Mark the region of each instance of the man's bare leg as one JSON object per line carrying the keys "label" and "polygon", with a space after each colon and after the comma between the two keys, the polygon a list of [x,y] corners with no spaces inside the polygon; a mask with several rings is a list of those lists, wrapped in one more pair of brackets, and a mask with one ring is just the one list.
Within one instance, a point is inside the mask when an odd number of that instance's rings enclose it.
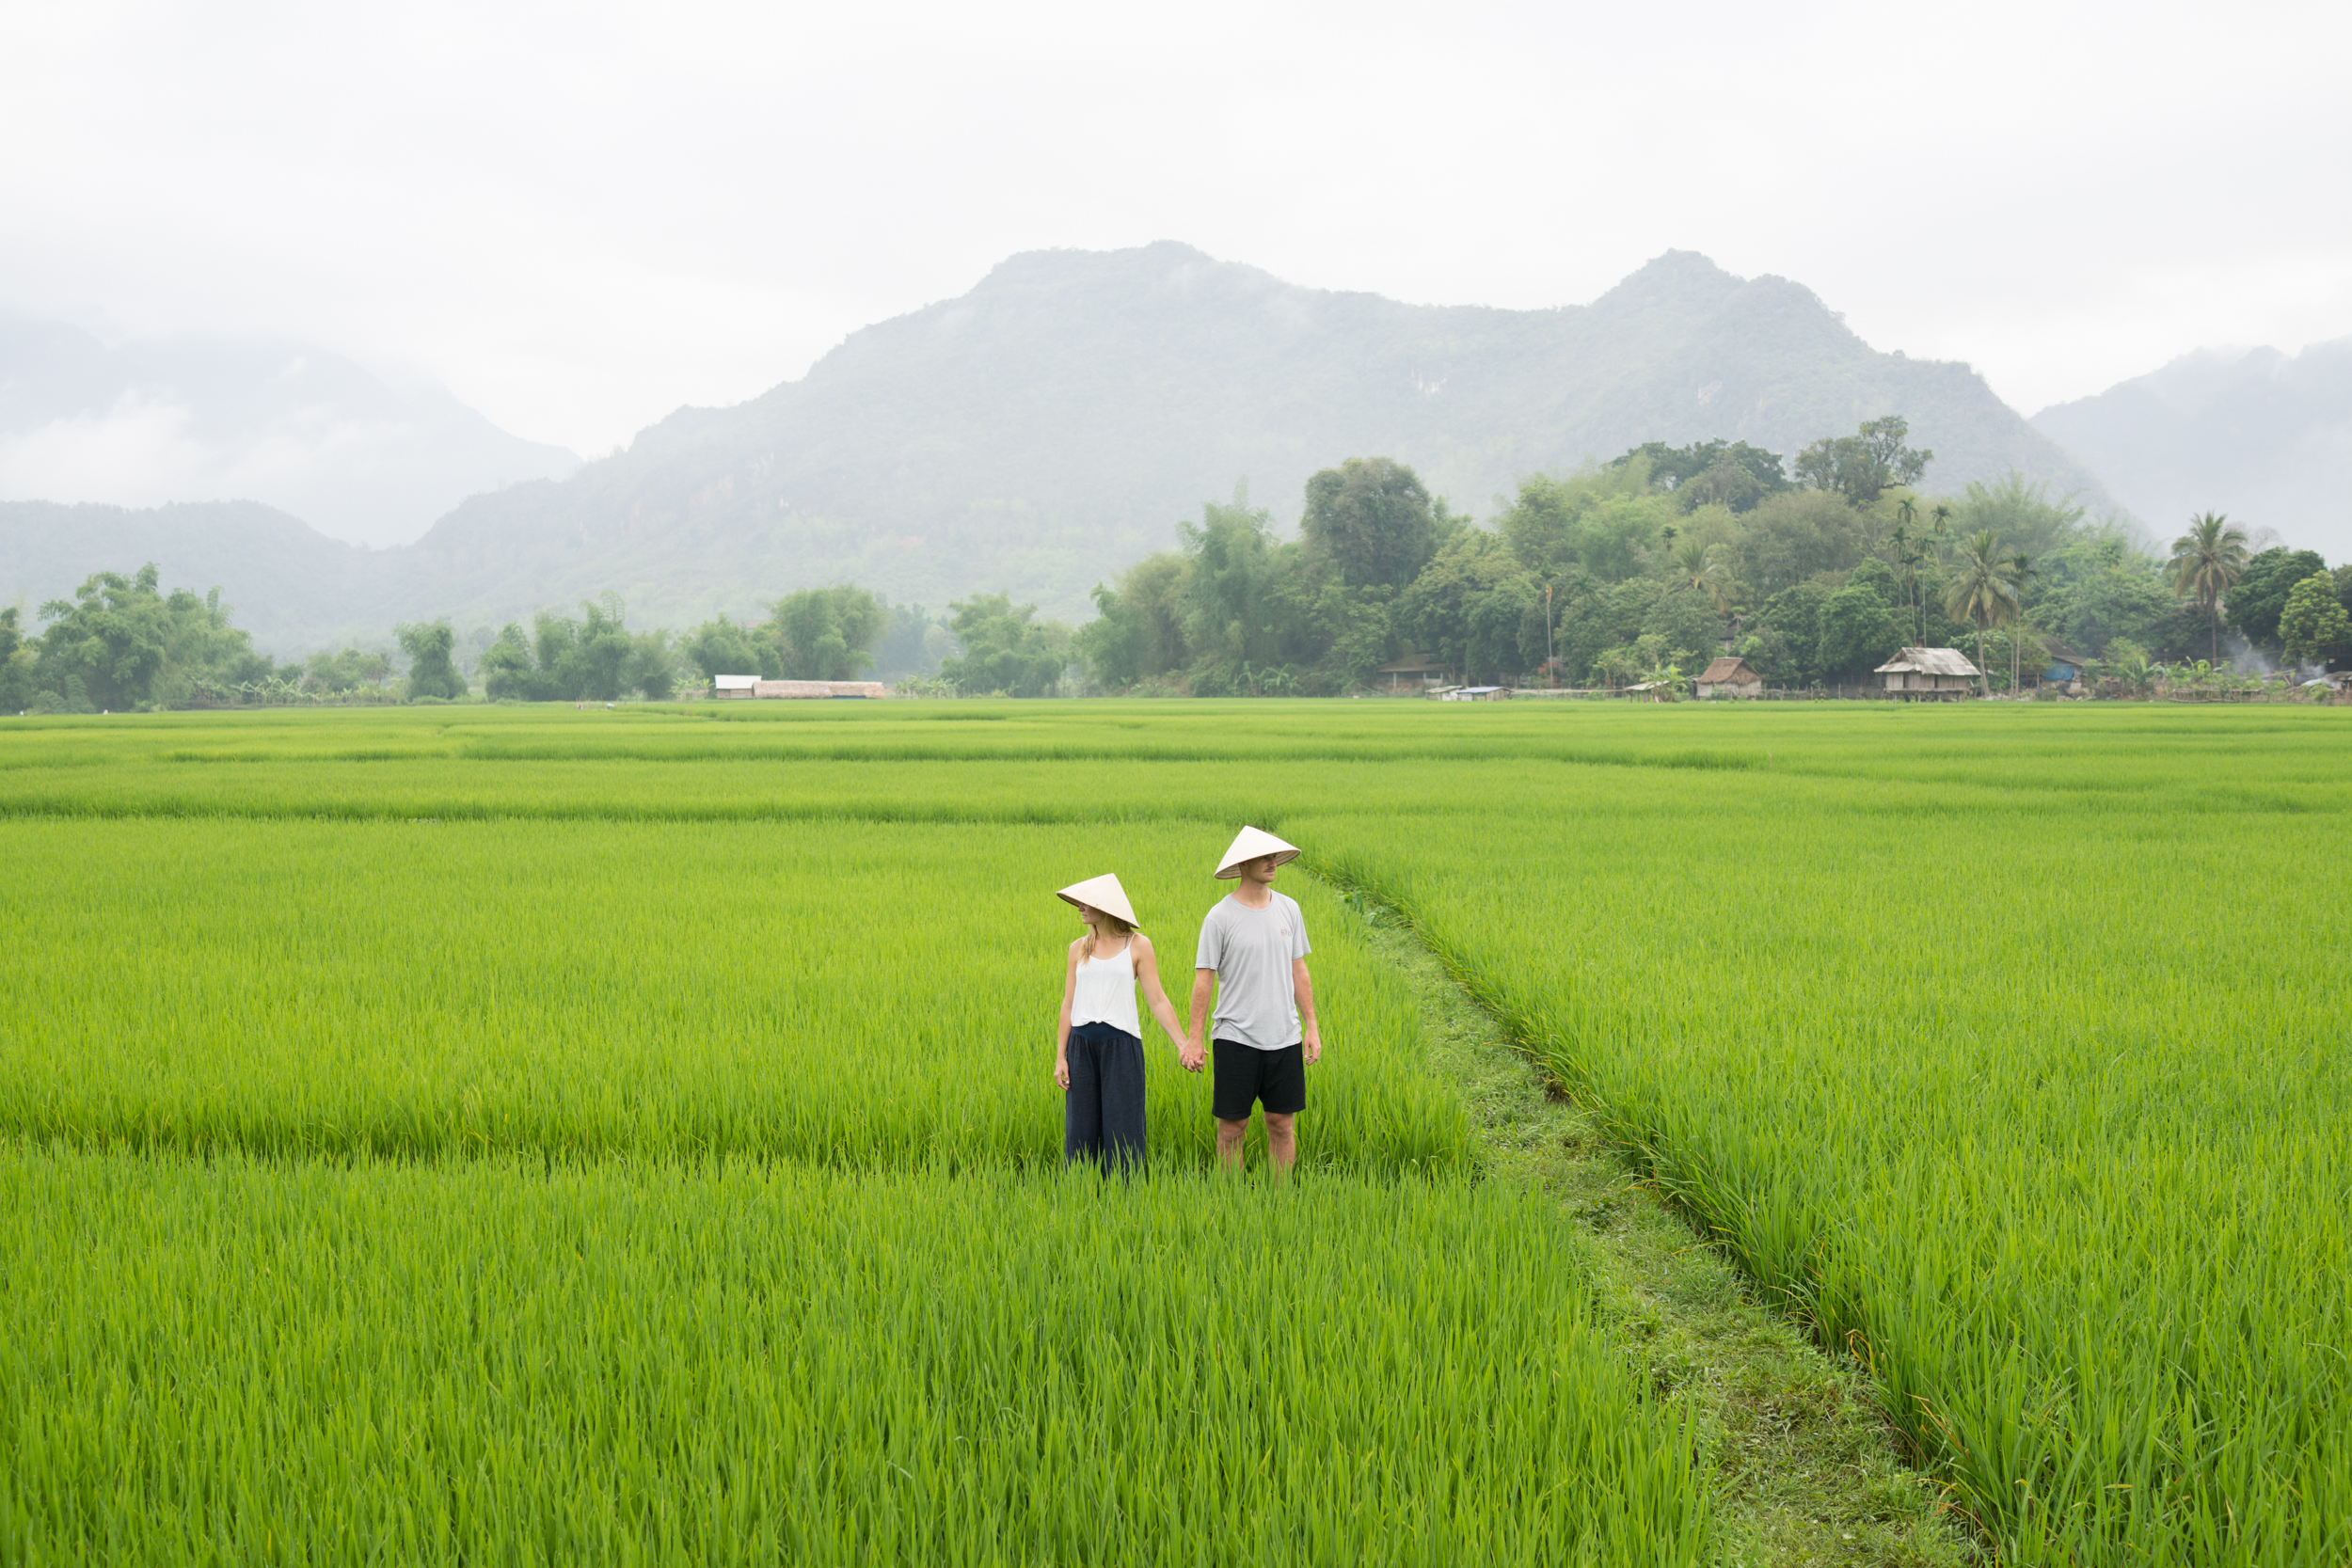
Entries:
{"label": "man's bare leg", "polygon": [[1216,1118],[1216,1149],[1218,1161],[1223,1167],[1237,1171],[1242,1168],[1244,1157],[1244,1142],[1248,1125],[1248,1120],[1231,1120]]}
{"label": "man's bare leg", "polygon": [[1295,1159],[1295,1115],[1267,1113],[1264,1117],[1271,1165],[1277,1173],[1288,1173]]}

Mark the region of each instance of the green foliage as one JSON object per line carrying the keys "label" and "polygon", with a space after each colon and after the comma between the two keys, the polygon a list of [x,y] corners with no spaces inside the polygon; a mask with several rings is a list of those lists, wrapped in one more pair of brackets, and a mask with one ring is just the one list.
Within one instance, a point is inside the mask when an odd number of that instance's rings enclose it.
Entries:
{"label": "green foliage", "polygon": [[1468,684],[1492,684],[1540,665],[1545,656],[1541,589],[1501,537],[1471,529],[1456,534],[1398,601],[1393,621],[1406,639]]}
{"label": "green foliage", "polygon": [[1856,507],[1870,507],[1887,489],[1916,484],[1933,458],[1932,451],[1905,447],[1909,425],[1903,418],[1892,415],[1863,422],[1853,436],[1825,438],[1804,449],[1792,464],[1796,479],[1819,491],[1836,492]]}
{"label": "green foliage", "polygon": [[1051,694],[1071,660],[1071,635],[1059,623],[1036,623],[1034,605],[1013,606],[1006,594],[983,594],[953,603],[950,626],[963,651],[961,656],[943,660],[939,676],[967,695],[1002,694],[1016,697],[1040,697]]}
{"label": "green foliage", "polygon": [[[145,705],[181,704],[215,695],[239,683],[271,678],[272,663],[252,649],[248,634],[232,626],[216,589],[201,598],[184,588],[162,594],[157,567],[151,562],[132,576],[102,571],[84,581],[72,601],[53,600],[40,607],[46,623],[29,669],[17,663],[11,648],[12,683],[29,689],[21,705],[76,712],[120,711]],[[11,641],[18,635],[11,616]]]}
{"label": "green foliage", "polygon": [[531,701],[534,685],[534,663],[531,645],[519,626],[511,624],[504,627],[478,661],[478,668],[485,679],[485,695],[493,701]]}
{"label": "green foliage", "polygon": [[874,663],[872,646],[889,621],[886,610],[874,594],[853,586],[796,591],[774,603],[768,633],[778,648],[778,664],[785,679],[850,681]]}
{"label": "green foliage", "polygon": [[667,632],[656,630],[632,634],[630,657],[625,678],[628,685],[649,701],[666,701],[675,693],[677,682],[677,660]]}
{"label": "green foliage", "polygon": [[1123,689],[1147,681],[1159,681],[1182,670],[1186,660],[1184,599],[1191,570],[1186,557],[1165,551],[1146,558],[1120,575],[1116,589],[1098,584],[1091,591],[1098,616],[1073,633],[1073,653],[1088,664],[1095,678],[1108,688]]}
{"label": "green foliage", "polygon": [[887,605],[887,621],[873,649],[876,676],[884,680],[925,679],[936,674],[941,660],[953,652],[953,638],[944,624],[918,605],[901,603]]}
{"label": "green foliage", "polygon": [[31,707],[38,689],[34,681],[39,651],[23,638],[18,606],[0,607],[0,714],[25,711]]}
{"label": "green foliage", "polygon": [[[1101,685],[1115,690],[1175,682],[1196,695],[1343,692],[1367,683],[1379,662],[1409,648],[1467,681],[1502,681],[1539,668],[1549,644],[1568,681],[1611,681],[1666,661],[1701,669],[1724,646],[1725,620],[1736,618],[1731,641],[1772,684],[1854,683],[1905,643],[1946,647],[2024,612],[2092,645],[2127,634],[2168,647],[2180,641],[2183,620],[2155,566],[2114,531],[2085,529],[2083,508],[2013,471],[1994,484],[1972,483],[1959,500],[1924,502],[1892,482],[1925,466],[1898,420],[1873,421],[1846,444],[1817,443],[1812,471],[1828,488],[1772,485],[1773,454],[1736,443],[1647,444],[1599,468],[1527,476],[1486,532],[1434,506],[1429,532],[1443,542],[1402,590],[1343,575],[1323,532],[1286,546],[1243,495],[1180,528],[1183,551],[1151,557],[1095,594],[1097,615],[1073,644]],[[1982,626],[1957,584],[1960,527],[2004,542],[1999,603]],[[1408,470],[1378,458],[1321,473],[1310,515],[1333,515],[1352,478],[1369,494],[1420,495]],[[1821,601],[1851,587],[1836,609],[1824,643]],[[1872,494],[1857,464],[1888,482]],[[1723,479],[1734,469],[1756,480],[1753,488]]]}
{"label": "green foliage", "polygon": [[1617,582],[1647,569],[1679,514],[1672,497],[1650,490],[1647,462],[1636,458],[1626,466],[1581,472],[1564,480],[1538,473],[1523,481],[1510,508],[1497,520],[1496,528],[1520,561],[1542,579],[1560,581],[1582,575],[1606,582]]}
{"label": "green foliage", "polygon": [[1736,573],[1756,592],[1768,596],[1819,577],[1851,570],[1864,556],[1859,515],[1844,498],[1833,493],[1807,490],[1788,492],[1766,499],[1745,518],[1745,527],[1731,551]]}
{"label": "green foliage", "polygon": [[2043,557],[2029,600],[2053,628],[2070,643],[2096,657],[2120,639],[2146,651],[2153,646],[2164,657],[2180,657],[2187,652],[2186,636],[2203,631],[2183,613],[2164,565],[2135,547],[2116,530],[2101,528],[2061,544]]}
{"label": "green foliage", "polygon": [[2286,659],[2293,663],[2329,666],[2352,663],[2352,620],[2336,596],[2334,579],[2324,571],[2315,571],[2294,586],[2287,595],[2279,628]]}
{"label": "green foliage", "polygon": [[1701,671],[1719,652],[1724,623],[1704,593],[1672,586],[1653,599],[1643,618],[1639,643],[1649,645],[1648,663],[1651,669],[1670,663],[1687,671]]}
{"label": "green foliage", "polygon": [[723,616],[700,625],[681,641],[678,652],[700,673],[704,686],[707,687],[721,674],[750,675],[772,679],[782,677],[782,652],[772,640],[761,636],[756,629],[739,626]]}
{"label": "green foliage", "polygon": [[1205,695],[1235,694],[1243,667],[1280,664],[1292,628],[1285,611],[1296,605],[1301,551],[1273,539],[1270,512],[1248,506],[1246,492],[1238,492],[1230,505],[1205,504],[1201,523],[1178,525],[1188,566],[1184,584],[1184,631],[1195,692]]}
{"label": "green foliage", "polygon": [[1904,645],[1904,635],[1882,592],[1867,581],[1857,580],[1828,594],[1818,609],[1818,640],[1812,667],[1825,682],[1861,684],[1867,674]]}
{"label": "green foliage", "polygon": [[1808,687],[1824,678],[1819,660],[1821,641],[1821,612],[1832,591],[1820,582],[1806,581],[1780,591],[1766,603],[1756,618],[1755,630],[1739,650],[1758,671],[1768,685],[1778,687]]}
{"label": "green foliage", "polygon": [[2045,485],[2012,468],[1996,483],[1970,481],[1956,503],[1950,527],[1961,534],[1988,531],[2039,561],[2075,536],[2083,524],[2087,509],[2068,499],[2053,500]]}
{"label": "green foliage", "polygon": [[1318,471],[1307,481],[1301,533],[1309,562],[1347,586],[1400,589],[1410,583],[1431,558],[1435,546],[1430,497],[1413,469],[1385,457],[1349,458],[1337,468]]}
{"label": "green foliage", "polygon": [[391,676],[391,659],[382,651],[349,648],[313,653],[302,666],[301,686],[305,691],[317,696],[339,696],[366,691],[380,692]]}
{"label": "green foliage", "polygon": [[2229,523],[2224,515],[2208,512],[2192,518],[2187,531],[2174,540],[2170,559],[2176,593],[2194,597],[2209,624],[2209,658],[2218,661],[2219,605],[2248,567],[2247,537],[2243,530]]}
{"label": "green foliage", "polygon": [[[1988,626],[2009,621],[2020,611],[2019,569],[2009,546],[1989,530],[1979,530],[1960,543],[1945,599],[1946,613],[1955,619],[1974,622],[1978,635],[1976,664],[1984,670],[1983,637]],[[1989,692],[1989,676],[1981,683]]]}
{"label": "green foliage", "polygon": [[2259,649],[2278,650],[2281,642],[2280,620],[2292,590],[2314,574],[2326,574],[2327,565],[2318,552],[2273,547],[2251,556],[2227,594],[2223,614],[2224,623]]}
{"label": "green foliage", "polygon": [[1681,510],[1687,512],[1702,505],[1721,505],[1737,514],[1750,511],[1763,499],[1791,487],[1780,455],[1742,441],[1713,439],[1677,448],[1660,441],[1647,442],[1611,461],[1611,467],[1625,467],[1637,459],[1646,462],[1651,483],[1674,494]]}
{"label": "green foliage", "polygon": [[454,633],[447,620],[426,624],[403,626],[395,629],[398,641],[411,662],[406,681],[411,698],[428,696],[453,701],[465,697],[470,689],[453,662]]}
{"label": "green foliage", "polygon": [[529,636],[516,624],[506,626],[480,660],[487,696],[494,700],[609,702],[638,692],[660,700],[675,690],[675,658],[665,632],[629,634],[620,595],[609,592],[598,601],[583,602],[579,619],[541,610]]}

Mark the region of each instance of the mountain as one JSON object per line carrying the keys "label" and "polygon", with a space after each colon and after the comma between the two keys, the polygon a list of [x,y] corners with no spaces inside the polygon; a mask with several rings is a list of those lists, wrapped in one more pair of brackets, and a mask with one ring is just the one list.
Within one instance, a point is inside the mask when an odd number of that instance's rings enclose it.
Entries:
{"label": "mountain", "polygon": [[109,344],[69,324],[0,317],[0,498],[141,505],[252,499],[300,516],[332,538],[376,546],[410,543],[467,496],[520,480],[567,476],[580,466],[573,452],[508,435],[434,383],[397,387],[350,360],[299,344],[197,339]]}
{"label": "mountain", "polygon": [[[134,571],[149,561],[158,564],[163,589],[221,587],[235,625],[253,633],[257,646],[274,653],[308,652],[342,639],[363,625],[388,641],[391,621],[354,622],[354,607],[372,603],[369,568],[383,557],[323,535],[297,517],[254,502],[182,503],[139,511],[95,503],[0,502],[0,604],[22,601],[29,612],[48,599],[67,597],[95,570]],[[28,630],[40,624],[30,612],[24,617]]]}
{"label": "mountain", "polygon": [[1738,278],[1692,253],[1664,254],[1590,306],[1528,310],[1406,305],[1370,294],[1308,289],[1170,242],[1119,252],[1031,252],[1004,261],[968,293],[856,332],[798,379],[731,409],[684,408],[566,480],[518,483],[465,499],[411,546],[370,556],[343,595],[340,624],[363,631],[446,613],[464,630],[617,589],[636,624],[683,626],[723,610],[741,613],[790,588],[849,579],[937,610],[964,594],[1003,590],[1067,618],[1089,613],[1088,587],[1175,538],[1175,523],[1244,482],[1289,525],[1309,474],[1352,455],[1387,454],[1412,465],[1458,508],[1484,514],[1525,474],[1610,457],[1645,440],[1744,439],[1785,452],[1890,412],[1911,420],[1914,442],[1937,452],[1927,484],[1944,491],[2016,467],[2104,509],[2114,505],[2089,471],[2002,404],[1968,367],[1874,352],[1803,286],[1775,277]]}
{"label": "mountain", "polygon": [[2317,549],[2332,562],[2352,556],[2352,338],[2309,347],[2293,357],[2272,348],[2200,350],[2092,397],[2044,408],[2031,422],[2107,477],[2123,501],[2163,538],[2172,537],[2193,514],[2217,510],[2251,528],[2274,529],[2290,546]]}

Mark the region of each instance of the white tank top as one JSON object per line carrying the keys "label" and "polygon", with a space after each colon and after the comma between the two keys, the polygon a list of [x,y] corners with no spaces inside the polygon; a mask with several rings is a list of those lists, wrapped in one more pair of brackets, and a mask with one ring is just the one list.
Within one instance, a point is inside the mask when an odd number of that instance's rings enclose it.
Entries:
{"label": "white tank top", "polygon": [[1098,959],[1082,958],[1076,971],[1072,1004],[1072,1027],[1091,1022],[1106,1023],[1140,1038],[1132,937],[1117,955]]}

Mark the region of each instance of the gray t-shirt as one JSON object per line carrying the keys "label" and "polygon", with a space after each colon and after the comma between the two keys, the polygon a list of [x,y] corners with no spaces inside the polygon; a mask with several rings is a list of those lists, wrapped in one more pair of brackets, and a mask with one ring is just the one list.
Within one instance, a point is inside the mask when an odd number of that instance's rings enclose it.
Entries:
{"label": "gray t-shirt", "polygon": [[1299,905],[1288,896],[1271,890],[1269,905],[1253,911],[1231,896],[1220,899],[1207,915],[1200,933],[1196,968],[1216,971],[1218,979],[1214,1017],[1214,1036],[1262,1050],[1278,1050],[1300,1043],[1303,1037],[1296,1008],[1291,963],[1311,952]]}

